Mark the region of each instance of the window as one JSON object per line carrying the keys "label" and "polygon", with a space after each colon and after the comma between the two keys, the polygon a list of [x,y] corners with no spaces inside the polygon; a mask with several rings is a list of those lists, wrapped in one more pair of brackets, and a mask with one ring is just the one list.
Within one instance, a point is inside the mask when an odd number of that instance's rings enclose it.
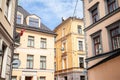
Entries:
{"label": "window", "polygon": [[0,38],[0,75],[2,70],[3,59],[4,55],[7,50],[7,46]]}
{"label": "window", "polygon": [[95,55],[96,55],[102,52],[101,42],[100,39],[100,35],[99,35],[95,37],[94,36],[93,41],[94,45]]}
{"label": "window", "polygon": [[33,67],[33,55],[27,55],[27,68],[32,69]]}
{"label": "window", "polygon": [[46,78],[44,77],[40,77],[40,80],[46,80]]}
{"label": "window", "polygon": [[83,42],[82,41],[78,41],[79,50],[82,51],[83,51]]}
{"label": "window", "polygon": [[80,80],[85,80],[85,76],[80,76]]}
{"label": "window", "polygon": [[116,49],[120,48],[120,31],[119,27],[117,27],[111,30],[110,31],[111,36],[112,46],[113,50]]}
{"label": "window", "polygon": [[28,36],[28,47],[34,47],[34,37],[32,36]]}
{"label": "window", "polygon": [[29,26],[38,27],[39,27],[39,19],[37,19],[29,17]]}
{"label": "window", "polygon": [[92,23],[94,23],[99,20],[98,11],[98,4],[97,2],[94,6],[89,9],[89,10],[91,14],[91,19]]}
{"label": "window", "polygon": [[116,4],[116,0],[107,0],[107,4],[108,12],[109,13],[113,11],[117,8]]}
{"label": "window", "polygon": [[18,60],[19,58],[19,54],[14,54],[13,56],[13,60]]}
{"label": "window", "polygon": [[63,52],[66,51],[66,46],[67,48],[66,43],[66,41],[63,41],[62,44],[61,52],[62,50]]}
{"label": "window", "polygon": [[40,56],[40,69],[46,69],[46,56]]}
{"label": "window", "polygon": [[41,48],[44,48],[45,49],[47,45],[47,43],[46,38],[41,38]]}
{"label": "window", "polygon": [[17,24],[21,24],[21,20],[22,16],[21,15],[17,15],[17,21],[16,19],[17,23]]}
{"label": "window", "polygon": [[82,29],[80,25],[78,25],[78,34],[82,34]]}
{"label": "window", "polygon": [[12,76],[12,80],[17,80],[17,76]]}
{"label": "window", "polygon": [[79,57],[79,66],[80,68],[84,68],[84,58],[83,57]]}
{"label": "window", "polygon": [[67,80],[67,76],[66,77],[65,75],[64,80]]}

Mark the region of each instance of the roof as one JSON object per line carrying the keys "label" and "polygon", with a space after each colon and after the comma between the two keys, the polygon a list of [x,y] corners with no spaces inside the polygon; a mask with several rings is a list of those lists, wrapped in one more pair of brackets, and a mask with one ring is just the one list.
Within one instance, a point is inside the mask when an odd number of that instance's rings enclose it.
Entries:
{"label": "roof", "polygon": [[54,32],[62,25],[68,21],[71,20],[82,20],[83,22],[83,19],[78,18],[74,17],[70,17],[66,19],[67,20],[62,21],[62,23],[57,26],[54,30]]}
{"label": "roof", "polygon": [[[19,28],[23,28],[34,31],[48,33],[49,34],[53,34],[55,33],[51,30],[45,25],[41,22],[40,24],[40,28],[39,26],[38,28],[27,25],[26,21],[26,17],[31,15],[33,14],[31,14],[24,9],[22,8],[24,7],[19,6],[18,7],[17,11],[19,11],[22,15],[23,13],[23,24],[17,24],[16,27]],[[37,16],[37,15],[36,14],[36,16]]]}

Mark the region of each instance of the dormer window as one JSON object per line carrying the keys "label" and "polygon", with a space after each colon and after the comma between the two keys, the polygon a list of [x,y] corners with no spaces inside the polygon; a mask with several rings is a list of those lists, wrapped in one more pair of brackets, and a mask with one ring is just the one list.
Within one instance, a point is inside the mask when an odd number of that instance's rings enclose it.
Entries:
{"label": "dormer window", "polygon": [[22,16],[21,15],[17,15],[17,24],[21,24],[21,22]]}
{"label": "dormer window", "polygon": [[29,17],[29,26],[38,27],[39,27],[39,19],[37,19]]}

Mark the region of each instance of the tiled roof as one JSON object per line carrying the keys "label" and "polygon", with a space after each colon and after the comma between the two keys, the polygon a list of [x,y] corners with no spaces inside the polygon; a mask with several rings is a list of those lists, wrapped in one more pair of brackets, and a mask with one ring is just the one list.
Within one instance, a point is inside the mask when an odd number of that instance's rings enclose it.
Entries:
{"label": "tiled roof", "polygon": [[39,32],[37,31],[50,34],[54,34],[55,33],[51,30],[41,22],[40,24],[40,28],[39,26],[38,28],[27,25],[26,21],[26,17],[32,15],[20,6],[18,6],[18,10],[22,15],[23,13],[23,24],[17,24],[17,26],[15,27],[20,28],[24,28],[30,30],[35,31]]}

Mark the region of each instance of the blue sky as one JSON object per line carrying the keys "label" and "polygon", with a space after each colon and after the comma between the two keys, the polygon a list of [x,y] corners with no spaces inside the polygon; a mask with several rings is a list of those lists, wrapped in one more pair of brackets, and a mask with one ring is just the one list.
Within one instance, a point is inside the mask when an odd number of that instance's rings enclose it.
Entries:
{"label": "blue sky", "polygon": [[[38,15],[41,19],[42,23],[44,24],[52,30],[61,23],[62,19],[61,18],[63,17],[65,19],[69,17],[72,17],[73,15],[74,10],[75,6],[77,0],[19,0],[19,3],[17,3],[29,12],[29,13]],[[76,9],[75,16],[79,18],[83,18],[83,8],[82,1],[80,0],[78,0],[78,4]]]}

